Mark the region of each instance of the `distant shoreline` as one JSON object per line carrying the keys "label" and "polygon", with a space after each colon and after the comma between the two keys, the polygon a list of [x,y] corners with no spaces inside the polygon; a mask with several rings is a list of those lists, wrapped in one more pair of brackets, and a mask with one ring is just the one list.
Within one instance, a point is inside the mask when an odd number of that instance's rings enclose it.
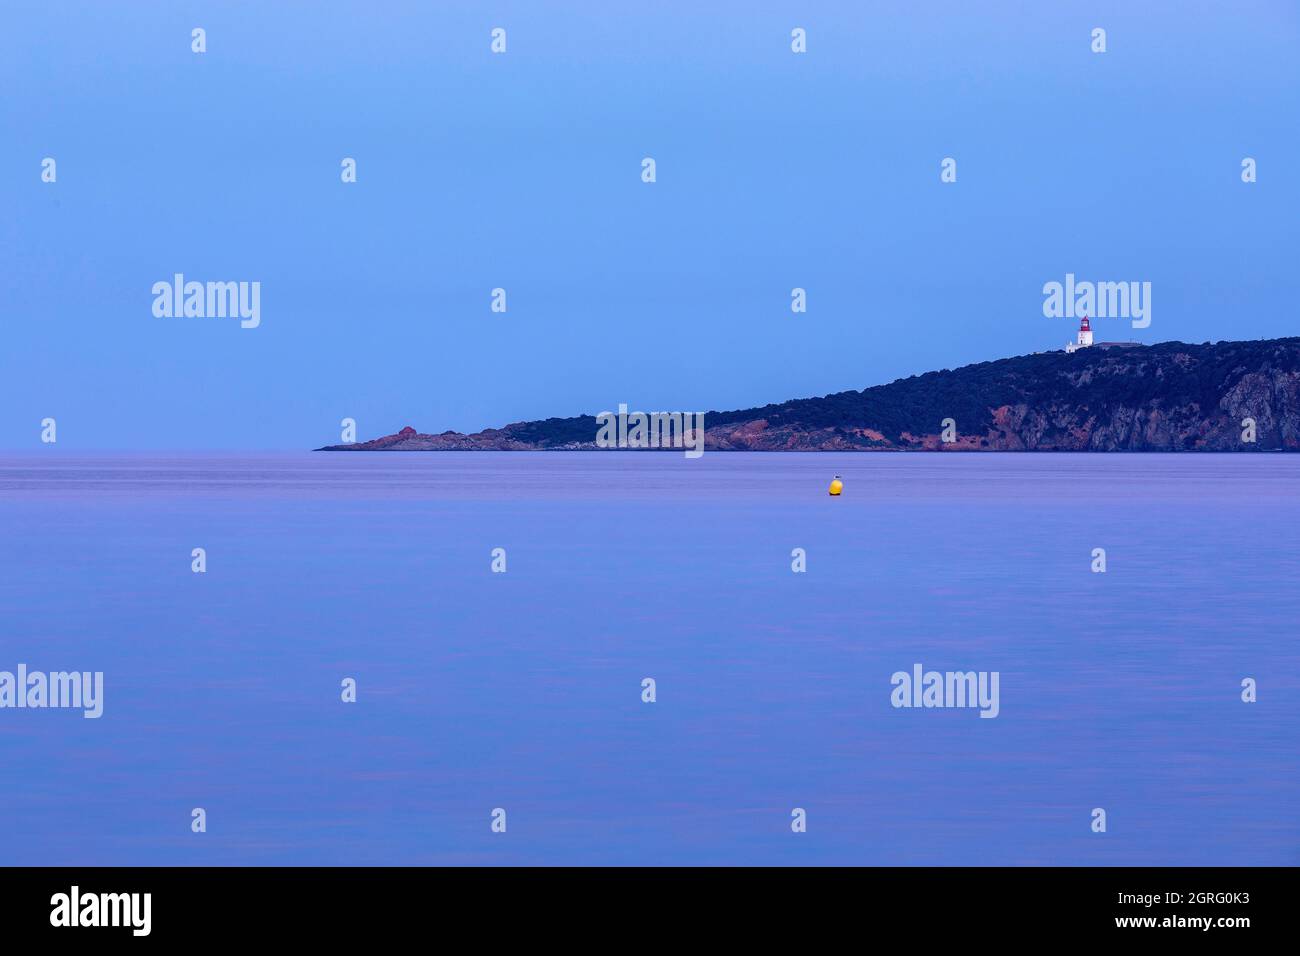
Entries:
{"label": "distant shoreline", "polygon": [[411,427],[373,440],[323,446],[315,451],[665,451],[681,454],[684,447],[710,451],[865,452],[894,451],[965,452],[1201,452],[1252,453],[1300,451],[1300,337],[1194,345],[1177,342],[1113,349],[1094,346],[1067,351],[1036,353],[913,376],[881,386],[742,410],[719,412],[631,412],[620,403],[616,443],[611,412],[517,423],[473,433],[422,433]]}

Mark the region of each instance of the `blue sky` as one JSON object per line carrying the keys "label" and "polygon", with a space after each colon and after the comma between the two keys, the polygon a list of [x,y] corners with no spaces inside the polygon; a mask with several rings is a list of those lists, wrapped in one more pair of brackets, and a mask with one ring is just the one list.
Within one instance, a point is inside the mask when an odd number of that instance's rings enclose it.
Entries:
{"label": "blue sky", "polygon": [[[362,439],[412,425],[423,431],[461,430],[610,408],[729,409],[877,384],[910,374],[1064,345],[1076,323],[1042,315],[1042,285],[1073,272],[1081,279],[1152,282],[1152,327],[1135,333],[1123,319],[1098,323],[1099,338],[1200,341],[1298,334],[1292,286],[1300,221],[1296,169],[1300,130],[1300,7],[1293,3],[474,3],[50,2],[0,12],[0,448],[38,450],[41,418],[57,418],[60,449],[296,449],[337,441],[342,417],[356,418]],[[247,331],[229,319],[155,318],[151,286],[179,271],[189,279],[260,281],[262,326]],[[807,288],[808,313],[790,313],[790,289]],[[790,53],[790,30],[807,29],[808,54]],[[341,158],[357,159],[358,183],[340,183]],[[507,54],[490,53],[490,30],[507,29]],[[957,159],[958,182],[940,183],[940,160]],[[492,288],[507,289],[508,313],[489,311]],[[1239,164],[1255,157],[1260,181],[1243,185]],[[206,28],[208,52],[191,53],[190,30]],[[1090,52],[1090,31],[1107,29],[1107,53]],[[41,160],[57,159],[57,183],[41,183]],[[658,182],[640,182],[644,156],[656,158]]]}

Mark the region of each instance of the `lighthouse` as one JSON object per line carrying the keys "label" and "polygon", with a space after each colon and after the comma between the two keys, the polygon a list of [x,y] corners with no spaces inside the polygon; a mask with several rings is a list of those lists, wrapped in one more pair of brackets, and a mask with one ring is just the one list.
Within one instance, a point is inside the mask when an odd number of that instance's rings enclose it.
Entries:
{"label": "lighthouse", "polygon": [[1076,342],[1067,344],[1066,349],[1067,353],[1071,353],[1079,349],[1092,346],[1093,344],[1093,335],[1088,317],[1084,316],[1081,321]]}

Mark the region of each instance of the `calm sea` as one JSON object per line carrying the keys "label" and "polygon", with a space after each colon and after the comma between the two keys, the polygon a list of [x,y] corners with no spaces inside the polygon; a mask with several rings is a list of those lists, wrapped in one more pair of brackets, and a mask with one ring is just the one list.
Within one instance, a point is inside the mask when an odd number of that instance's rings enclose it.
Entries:
{"label": "calm sea", "polygon": [[[70,710],[0,709],[0,864],[1300,864],[1300,456],[818,454],[484,453],[74,457],[57,453],[0,457],[0,669],[104,671],[104,717],[91,721]],[[925,669],[1000,672],[1000,716],[982,720],[973,709],[894,709],[890,676],[920,663]],[[207,573],[191,573],[192,548],[206,549]],[[206,810],[207,833],[191,833],[191,810]],[[345,677],[357,680],[357,703],[340,701]],[[1093,808],[1107,811],[1107,833],[1091,832]],[[806,810],[807,833],[791,832],[792,809]],[[507,573],[492,573],[492,549],[505,548]],[[1093,549],[1106,549],[1107,573],[1092,573]],[[1240,700],[1246,677],[1258,682],[1258,702]],[[807,573],[791,572],[793,549],[805,549]],[[506,810],[506,833],[491,832],[493,809]],[[657,702],[641,702],[645,677],[656,681]],[[825,494],[833,474],[845,478],[842,498]]]}

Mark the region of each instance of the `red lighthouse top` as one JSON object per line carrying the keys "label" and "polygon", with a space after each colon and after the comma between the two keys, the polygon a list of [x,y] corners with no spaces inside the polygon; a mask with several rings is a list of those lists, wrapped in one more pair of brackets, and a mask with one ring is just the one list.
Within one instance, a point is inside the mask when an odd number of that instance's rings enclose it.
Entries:
{"label": "red lighthouse top", "polygon": [[1088,317],[1084,316],[1081,320],[1080,328],[1079,331],[1090,331],[1090,326]]}

